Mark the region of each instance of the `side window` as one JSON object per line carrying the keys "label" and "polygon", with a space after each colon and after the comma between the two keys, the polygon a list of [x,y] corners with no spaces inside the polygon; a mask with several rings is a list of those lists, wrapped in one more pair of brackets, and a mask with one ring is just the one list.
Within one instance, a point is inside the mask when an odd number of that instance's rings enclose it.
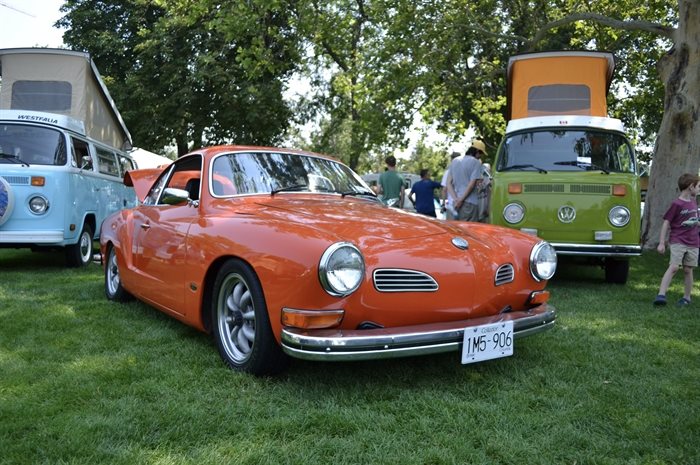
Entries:
{"label": "side window", "polygon": [[128,171],[135,169],[134,162],[129,158],[125,156],[121,155],[118,156],[119,161],[120,171],[122,176]]}
{"label": "side window", "polygon": [[97,147],[98,165],[98,170],[100,173],[119,177],[119,166],[116,157],[114,153],[101,147]]}
{"label": "side window", "polygon": [[168,173],[163,173],[156,183],[152,187],[148,194],[144,200],[144,205],[156,205],[161,194],[168,179],[169,175]]}
{"label": "side window", "polygon": [[93,163],[90,154],[89,146],[87,142],[76,138],[71,136],[71,145],[72,163],[76,166],[90,171],[93,170]]}
{"label": "side window", "polygon": [[155,205],[159,204],[163,191],[168,188],[176,188],[188,191],[190,200],[198,200],[200,191],[202,160],[200,155],[192,155],[178,160],[172,164],[166,173],[163,173],[144,200],[144,205]]}

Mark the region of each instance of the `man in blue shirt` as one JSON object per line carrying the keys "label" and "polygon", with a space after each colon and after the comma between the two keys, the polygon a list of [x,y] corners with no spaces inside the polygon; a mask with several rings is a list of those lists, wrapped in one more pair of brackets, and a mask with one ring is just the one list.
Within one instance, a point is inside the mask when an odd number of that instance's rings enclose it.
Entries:
{"label": "man in blue shirt", "polygon": [[423,168],[420,173],[421,179],[412,186],[409,196],[409,198],[415,207],[417,212],[432,217],[436,217],[434,202],[434,189],[442,187],[440,183],[431,180],[429,170]]}

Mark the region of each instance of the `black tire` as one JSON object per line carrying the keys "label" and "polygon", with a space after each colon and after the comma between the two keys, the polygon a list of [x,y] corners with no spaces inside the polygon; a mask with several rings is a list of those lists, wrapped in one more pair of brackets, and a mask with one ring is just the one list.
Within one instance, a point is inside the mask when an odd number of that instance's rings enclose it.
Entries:
{"label": "black tire", "polygon": [[120,274],[118,266],[116,249],[111,245],[109,245],[107,253],[107,259],[105,263],[105,282],[104,286],[107,299],[118,302],[125,302],[133,299],[133,296],[129,292],[125,290],[121,283]]}
{"label": "black tire", "polygon": [[288,358],[283,352],[273,335],[261,284],[252,268],[240,260],[232,259],[225,263],[219,271],[214,283],[211,306],[212,326],[212,333],[223,361],[232,369],[257,375],[271,375],[281,372],[288,365]]}
{"label": "black tire", "polygon": [[93,238],[94,231],[90,225],[86,223],[83,227],[76,244],[69,245],[65,247],[66,266],[73,268],[87,266],[92,262],[94,249]]}
{"label": "black tire", "polygon": [[625,285],[627,281],[629,273],[629,259],[607,258],[606,257],[604,266],[605,270],[605,281],[608,283]]}

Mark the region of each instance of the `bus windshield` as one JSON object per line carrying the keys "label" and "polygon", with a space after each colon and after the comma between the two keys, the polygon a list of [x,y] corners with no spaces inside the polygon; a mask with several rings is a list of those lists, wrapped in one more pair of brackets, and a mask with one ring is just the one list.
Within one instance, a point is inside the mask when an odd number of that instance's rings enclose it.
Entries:
{"label": "bus windshield", "polygon": [[588,129],[586,130],[546,130],[515,134],[506,138],[502,146],[496,170],[500,171],[523,170],[534,170],[542,172],[555,171],[592,171],[634,173],[636,169],[633,150],[626,138],[620,134]]}
{"label": "bus windshield", "polygon": [[0,124],[0,163],[20,163],[44,165],[65,165],[67,160],[65,143],[63,135],[57,130],[35,126],[15,124]]}

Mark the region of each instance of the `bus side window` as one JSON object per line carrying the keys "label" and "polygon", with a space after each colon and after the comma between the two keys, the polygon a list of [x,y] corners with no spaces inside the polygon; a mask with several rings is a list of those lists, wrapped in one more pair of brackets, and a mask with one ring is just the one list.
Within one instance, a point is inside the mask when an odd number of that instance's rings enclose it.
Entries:
{"label": "bus side window", "polygon": [[118,156],[119,160],[120,170],[122,176],[128,171],[133,170],[134,168],[134,164],[132,160],[122,155]]}
{"label": "bus side window", "polygon": [[93,165],[92,160],[87,142],[82,140],[71,137],[71,151],[74,165],[80,168],[91,171],[93,170]]}
{"label": "bus side window", "polygon": [[98,170],[100,173],[119,177],[119,169],[116,158],[114,153],[101,147],[97,147],[98,163]]}

